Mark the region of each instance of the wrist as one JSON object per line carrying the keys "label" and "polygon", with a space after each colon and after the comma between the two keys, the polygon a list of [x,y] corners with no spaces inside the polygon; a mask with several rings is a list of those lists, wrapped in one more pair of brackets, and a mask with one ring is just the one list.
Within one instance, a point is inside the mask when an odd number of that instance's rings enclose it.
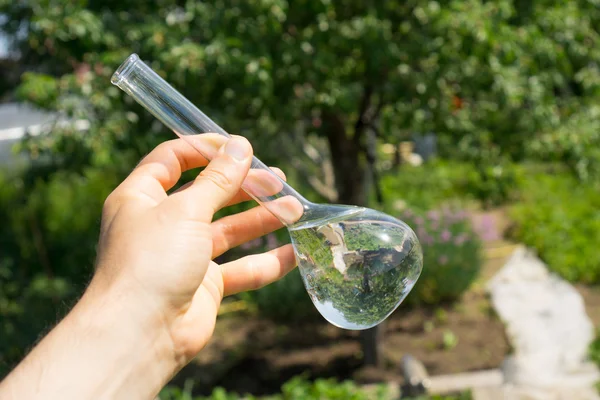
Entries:
{"label": "wrist", "polygon": [[162,325],[159,319],[137,309],[133,293],[114,289],[101,291],[93,284],[74,308],[40,343],[0,385],[0,397],[9,399],[45,399],[49,398],[76,399],[90,398],[99,399],[127,398],[152,399],[181,366],[176,357],[168,331]]}
{"label": "wrist", "polygon": [[121,390],[128,388],[126,394],[131,398],[147,398],[143,395],[156,394],[184,364],[174,348],[169,329],[168,319],[133,289],[115,287],[99,291],[93,283],[65,321],[88,342],[93,346],[103,348],[102,355],[109,371],[111,363],[115,369],[111,375],[113,382],[114,397],[121,397]]}

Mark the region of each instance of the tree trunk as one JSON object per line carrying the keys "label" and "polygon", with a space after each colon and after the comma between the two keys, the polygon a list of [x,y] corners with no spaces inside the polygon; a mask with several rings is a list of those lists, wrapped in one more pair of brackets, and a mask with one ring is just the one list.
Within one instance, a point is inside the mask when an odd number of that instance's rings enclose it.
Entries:
{"label": "tree trunk", "polygon": [[363,352],[363,361],[364,365],[378,367],[383,365],[383,334],[382,323],[372,328],[362,331],[361,332],[361,345]]}
{"label": "tree trunk", "polygon": [[323,118],[329,144],[334,171],[336,188],[338,193],[338,202],[344,204],[365,206],[368,201],[366,183],[366,167],[362,156],[361,157],[359,144],[346,134],[346,130],[343,122],[338,115],[328,113],[324,113]]}
{"label": "tree trunk", "polygon": [[[338,202],[342,204],[366,206],[368,201],[367,167],[365,158],[361,153],[360,142],[347,134],[344,124],[338,115],[324,112],[323,117],[324,127],[327,131],[327,136],[329,143],[335,178],[336,186],[338,193]],[[381,366],[383,359],[382,353],[383,333],[382,324],[361,332],[361,344],[364,357],[363,364],[370,366]]]}

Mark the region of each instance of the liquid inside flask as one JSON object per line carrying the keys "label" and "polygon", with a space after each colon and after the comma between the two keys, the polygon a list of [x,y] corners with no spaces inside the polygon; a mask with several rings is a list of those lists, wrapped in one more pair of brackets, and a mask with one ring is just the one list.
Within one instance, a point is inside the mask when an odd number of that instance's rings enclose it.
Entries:
{"label": "liquid inside flask", "polygon": [[[304,285],[314,305],[324,318],[334,325],[345,329],[358,330],[370,328],[382,322],[401,304],[415,284],[421,272],[423,259],[421,247],[413,230],[403,222],[386,214],[364,207],[323,204],[316,204],[308,201],[255,157],[242,187],[250,196],[276,216],[288,229]],[[134,53],[119,68],[112,77],[112,82],[128,94],[209,160],[215,156],[217,151],[231,136],[208,117],[144,63]],[[201,133],[207,140],[196,140]]]}
{"label": "liquid inside flask", "polygon": [[310,221],[293,226],[289,230],[298,264],[305,287],[315,306],[322,315],[332,324],[346,329],[366,329],[374,326],[388,317],[408,294],[418,279],[422,265],[422,252],[419,243],[411,229],[405,224],[385,214],[365,208],[355,208],[332,216],[323,221]]}

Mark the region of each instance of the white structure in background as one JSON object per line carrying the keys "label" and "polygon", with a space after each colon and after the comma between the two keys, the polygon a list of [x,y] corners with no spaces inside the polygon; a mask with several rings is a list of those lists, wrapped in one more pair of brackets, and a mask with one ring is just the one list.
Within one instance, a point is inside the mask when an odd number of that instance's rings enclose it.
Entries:
{"label": "white structure in background", "polygon": [[487,285],[494,308],[506,326],[508,337],[515,352],[505,360],[503,370],[505,383],[503,396],[507,400],[516,399],[539,400],[577,400],[600,399],[593,385],[600,380],[600,374],[595,365],[587,360],[588,348],[594,337],[594,327],[586,313],[584,302],[575,288],[554,274],[550,273],[545,265],[534,255],[523,247],[519,247],[506,264]]}
{"label": "white structure in background", "polygon": [[[15,103],[9,103],[5,104],[0,104],[0,165],[5,166],[18,162],[18,158],[12,154],[12,149],[13,145],[24,137],[26,133],[33,135],[37,135],[50,130],[52,126],[71,123],[67,121],[59,118],[57,114],[46,113],[26,105]],[[89,127],[89,122],[85,120],[79,120],[74,122],[76,128],[83,131]]]}

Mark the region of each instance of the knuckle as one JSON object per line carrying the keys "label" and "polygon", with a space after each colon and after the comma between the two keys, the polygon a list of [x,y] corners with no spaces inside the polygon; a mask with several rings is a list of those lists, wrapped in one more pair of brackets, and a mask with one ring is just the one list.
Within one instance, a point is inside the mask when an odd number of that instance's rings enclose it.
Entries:
{"label": "knuckle", "polygon": [[250,271],[251,290],[261,289],[265,284],[261,270],[255,262],[250,257],[248,267]]}
{"label": "knuckle", "polygon": [[232,186],[232,182],[230,178],[222,171],[217,169],[204,169],[200,174],[201,177],[210,181],[219,188],[224,191],[229,191]]}
{"label": "knuckle", "polygon": [[103,206],[103,211],[105,212],[109,212],[113,209],[119,204],[118,195],[116,192],[112,192],[105,200]]}

